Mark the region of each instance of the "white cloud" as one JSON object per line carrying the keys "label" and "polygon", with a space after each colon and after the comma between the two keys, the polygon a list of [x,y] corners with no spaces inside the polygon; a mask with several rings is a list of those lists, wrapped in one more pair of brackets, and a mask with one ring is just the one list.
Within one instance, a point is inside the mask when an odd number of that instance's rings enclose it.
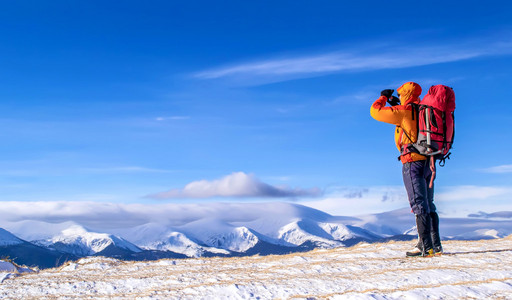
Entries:
{"label": "white cloud", "polygon": [[[272,59],[247,63],[201,71],[195,74],[195,78],[206,79],[229,78],[237,80],[243,78],[257,80],[281,81],[296,78],[312,77],[335,72],[358,71],[404,68],[465,60],[485,56],[512,53],[512,44],[508,42],[490,42],[483,40],[474,40],[460,41],[454,44],[445,43],[440,45],[402,47],[398,46],[389,46],[383,49],[373,49],[373,53],[369,53],[370,48],[366,46],[355,47],[351,50],[332,52],[315,55],[308,55],[297,57]],[[361,51],[363,49],[367,52]]]}
{"label": "white cloud", "polygon": [[231,197],[299,197],[318,196],[322,193],[318,188],[306,189],[292,188],[281,186],[273,186],[259,181],[254,175],[241,172],[237,172],[222,178],[211,181],[205,180],[195,181],[188,184],[183,189],[173,189],[168,191],[150,195],[147,197],[158,199],[189,198]]}
{"label": "white cloud", "polygon": [[484,172],[493,173],[512,173],[512,164],[508,164],[510,165],[504,165],[496,166],[485,169],[483,169]]}

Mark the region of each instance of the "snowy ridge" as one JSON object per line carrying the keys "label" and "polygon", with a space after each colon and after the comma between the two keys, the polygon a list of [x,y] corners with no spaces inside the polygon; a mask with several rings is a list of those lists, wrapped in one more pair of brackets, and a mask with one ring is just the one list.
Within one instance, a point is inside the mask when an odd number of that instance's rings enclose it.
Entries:
{"label": "snowy ridge", "polygon": [[256,234],[251,230],[246,227],[242,226],[237,227],[225,222],[214,219],[205,219],[188,224],[180,228],[184,233],[196,240],[200,241],[205,245],[209,247],[218,248],[236,252],[244,252],[253,247],[257,244],[259,240]]}
{"label": "snowy ridge", "polygon": [[49,239],[36,241],[37,244],[63,252],[79,256],[85,256],[97,254],[112,245],[116,247],[134,252],[140,252],[141,250],[136,246],[123,239],[113,235],[105,233],[90,232],[80,225],[72,225],[72,226],[63,230],[60,234]]}
{"label": "snowy ridge", "polygon": [[237,252],[244,252],[255,246],[259,240],[257,236],[249,229],[245,227],[234,227],[231,231],[212,235],[204,242],[208,245],[214,247],[226,249]]}
{"label": "snowy ridge", "polygon": [[185,254],[190,257],[199,257],[203,255],[208,252],[215,254],[222,254],[227,255],[231,253],[226,250],[212,247],[202,246],[188,238],[187,236],[182,233],[178,232],[168,232],[168,233],[157,238],[150,242],[147,242],[143,244],[139,244],[139,247],[148,250],[171,251],[177,253]]}
{"label": "snowy ridge", "polygon": [[23,241],[9,232],[1,228],[0,229],[0,247],[9,246],[25,243]]}
{"label": "snowy ridge", "polygon": [[331,236],[326,233],[319,225],[319,224],[310,220],[299,220],[285,226],[280,229],[278,237],[285,242],[299,246],[307,242],[310,242],[319,247],[328,248],[343,246],[341,242],[333,240]]}
{"label": "snowy ridge", "polygon": [[341,241],[345,241],[353,239],[361,239],[370,241],[372,240],[376,240],[382,237],[382,236],[376,234],[355,226],[335,223],[319,223],[319,226],[335,240]]}

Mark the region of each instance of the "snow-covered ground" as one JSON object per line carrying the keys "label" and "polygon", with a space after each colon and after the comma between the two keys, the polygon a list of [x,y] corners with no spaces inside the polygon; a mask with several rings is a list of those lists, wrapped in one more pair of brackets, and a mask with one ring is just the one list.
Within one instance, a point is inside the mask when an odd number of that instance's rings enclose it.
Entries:
{"label": "snow-covered ground", "polygon": [[37,272],[37,269],[32,269],[25,267],[20,266],[10,261],[2,260],[0,260],[0,285],[5,279],[9,278],[13,278],[22,274],[27,273],[32,273]]}
{"label": "snow-covered ground", "polygon": [[83,258],[77,262],[70,262],[58,268],[42,270],[38,273],[29,273],[14,277],[5,276],[0,288],[0,296],[7,298],[38,298],[43,297],[64,299],[81,297],[126,299],[126,298],[149,299],[176,298],[185,299],[211,298],[232,299],[268,299],[272,298],[315,299],[323,298],[342,299],[454,299],[512,299],[512,236],[500,239],[471,241],[444,241],[446,255],[432,258],[406,258],[403,253],[410,248],[411,242],[392,242],[381,244],[359,244],[349,248],[319,249],[310,252],[276,256],[253,256],[237,258],[197,258],[177,260],[162,260],[150,262],[126,262],[110,258],[96,257]]}

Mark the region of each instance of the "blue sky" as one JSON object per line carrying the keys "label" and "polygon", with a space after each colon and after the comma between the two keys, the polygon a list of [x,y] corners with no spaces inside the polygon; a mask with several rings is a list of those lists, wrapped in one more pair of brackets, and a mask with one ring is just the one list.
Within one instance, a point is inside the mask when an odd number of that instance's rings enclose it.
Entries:
{"label": "blue sky", "polygon": [[393,126],[372,120],[368,110],[383,88],[396,88],[408,80],[420,83],[425,91],[434,83],[453,86],[457,98],[455,143],[452,158],[438,173],[439,204],[446,214],[463,214],[479,211],[510,210],[512,171],[510,154],[512,117],[506,108],[512,96],[512,24],[510,14],[512,3],[487,1],[432,1],[422,4],[400,1],[350,3],[343,1],[122,1],[2,1],[0,16],[0,138],[0,201],[92,201],[133,203],[228,201],[292,201],[307,204],[335,214],[372,212],[408,206],[403,194],[400,166],[393,140]]}

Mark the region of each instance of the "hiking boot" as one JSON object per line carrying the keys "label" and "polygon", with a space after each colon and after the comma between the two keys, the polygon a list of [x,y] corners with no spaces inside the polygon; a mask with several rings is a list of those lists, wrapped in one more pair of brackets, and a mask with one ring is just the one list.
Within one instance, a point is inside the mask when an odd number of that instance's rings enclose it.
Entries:
{"label": "hiking boot", "polygon": [[412,251],[407,251],[406,254],[407,257],[411,257],[422,256],[423,253],[421,249],[416,246],[416,247],[411,250]]}
{"label": "hiking boot", "polygon": [[438,247],[434,247],[434,254],[437,256],[441,256],[443,254],[443,250],[442,246],[436,246]]}
{"label": "hiking boot", "polygon": [[428,249],[428,250],[422,253],[421,252],[421,256],[426,257],[434,257],[434,249]]}
{"label": "hiking boot", "polygon": [[424,252],[422,254],[423,257],[433,257],[434,255],[434,249],[429,249]]}

